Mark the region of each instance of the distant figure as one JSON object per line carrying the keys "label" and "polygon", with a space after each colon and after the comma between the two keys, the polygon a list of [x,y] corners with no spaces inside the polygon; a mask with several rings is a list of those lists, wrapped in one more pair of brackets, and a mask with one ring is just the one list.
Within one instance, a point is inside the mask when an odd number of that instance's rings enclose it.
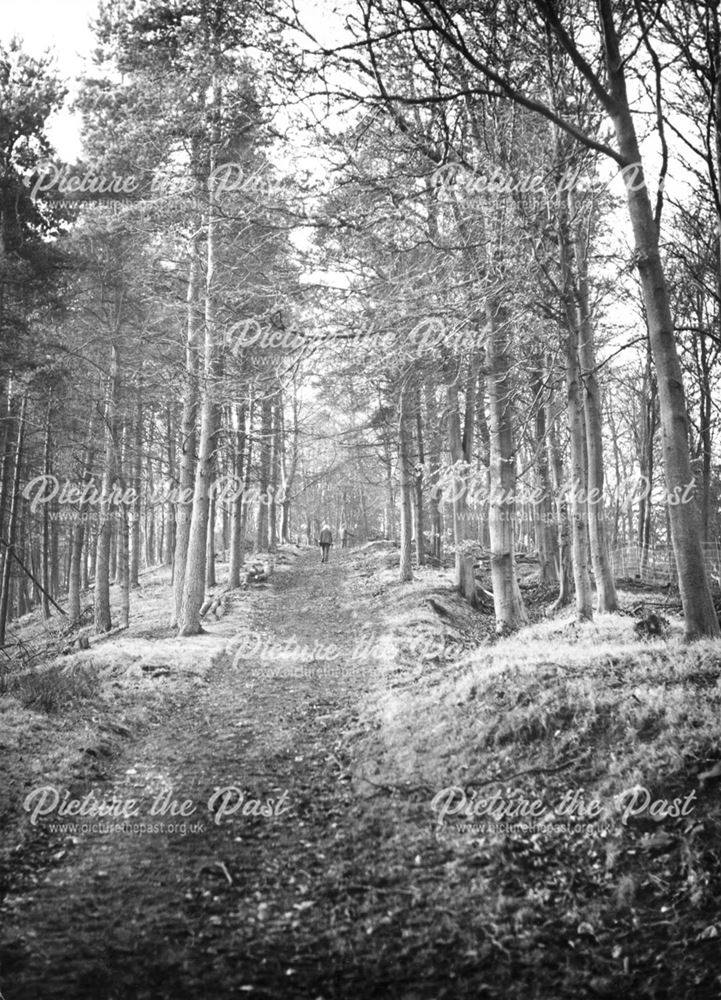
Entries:
{"label": "distant figure", "polygon": [[332,531],[327,522],[323,524],[320,534],[319,543],[321,548],[322,558],[322,563],[327,563],[328,561],[330,548],[333,543]]}
{"label": "distant figure", "polygon": [[349,530],[346,526],[343,526],[341,530],[341,541],[342,549],[349,547],[351,543],[350,539],[354,537],[354,533]]}

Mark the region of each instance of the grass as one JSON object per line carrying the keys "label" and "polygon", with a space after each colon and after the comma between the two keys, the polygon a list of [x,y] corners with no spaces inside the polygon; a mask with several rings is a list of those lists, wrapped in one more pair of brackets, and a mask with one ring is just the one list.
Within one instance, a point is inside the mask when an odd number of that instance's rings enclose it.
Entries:
{"label": "grass", "polygon": [[24,708],[49,714],[56,714],[77,706],[84,702],[95,698],[100,688],[100,670],[94,663],[90,662],[68,668],[57,665],[22,671],[18,674],[8,672],[0,675],[0,696],[7,695],[11,696]]}
{"label": "grass", "polygon": [[[567,616],[543,621],[458,659],[407,665],[373,695],[365,710],[369,728],[359,754],[378,763],[372,780],[406,799],[421,824],[434,824],[436,836],[460,863],[483,865],[484,887],[478,901],[479,922],[496,930],[497,996],[594,996],[704,1000],[721,996],[721,921],[717,902],[721,895],[721,779],[700,777],[721,758],[721,641],[683,642],[681,621],[672,618],[668,639],[639,640],[629,614],[603,615],[580,625]],[[464,789],[469,804],[498,792],[503,802],[540,800],[545,811],[539,826],[480,827],[483,816],[448,815],[439,827],[431,798],[450,785]],[[566,795],[581,803],[598,803],[593,819],[576,810],[577,823],[559,822],[558,807]]]}

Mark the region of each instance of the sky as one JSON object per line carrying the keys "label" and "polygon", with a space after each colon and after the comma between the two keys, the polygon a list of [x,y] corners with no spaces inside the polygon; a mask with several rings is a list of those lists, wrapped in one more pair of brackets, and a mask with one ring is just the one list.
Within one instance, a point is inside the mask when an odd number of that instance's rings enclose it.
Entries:
{"label": "sky", "polygon": [[[70,101],[75,93],[75,80],[82,72],[94,46],[94,36],[88,24],[97,12],[99,0],[6,0],[0,24],[0,41],[7,42],[14,34],[22,37],[26,52],[38,56],[49,49],[54,52],[58,70],[70,91]],[[347,6],[345,0],[300,0],[304,21],[326,44],[335,41],[342,32],[343,17]],[[80,129],[80,117],[65,107],[49,121],[47,132],[61,159],[68,163],[75,163],[81,156]],[[657,142],[655,137],[643,144],[643,154],[652,188],[658,162]],[[625,207],[619,206],[619,232],[625,232]],[[622,184],[618,176],[612,183],[612,190],[619,195],[623,194]],[[608,164],[606,168],[611,175],[613,171]]]}
{"label": "sky", "polygon": [[[97,12],[98,0],[6,0],[0,22],[0,40],[6,44],[15,34],[23,39],[23,49],[37,57],[49,49],[54,51],[59,72],[74,95],[74,78],[83,70],[84,60],[92,50],[95,38],[89,27],[89,21]],[[64,160],[74,162],[80,154],[79,117],[64,109],[49,122],[48,131],[49,138]]]}

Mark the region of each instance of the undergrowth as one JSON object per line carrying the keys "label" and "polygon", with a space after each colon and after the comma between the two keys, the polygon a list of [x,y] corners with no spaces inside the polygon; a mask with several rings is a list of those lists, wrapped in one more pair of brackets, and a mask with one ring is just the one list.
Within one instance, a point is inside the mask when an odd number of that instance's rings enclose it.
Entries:
{"label": "undergrowth", "polygon": [[[721,799],[721,690],[721,642],[683,643],[678,625],[667,640],[638,640],[631,616],[605,614],[590,624],[546,620],[467,656],[463,663],[429,662],[375,693],[366,717],[379,727],[368,731],[362,756],[380,760],[372,781],[392,795],[411,799],[419,824],[430,824],[437,839],[458,859],[483,866],[484,888],[478,899],[479,923],[494,929],[497,978],[494,996],[567,996],[717,998],[721,995],[721,919]],[[536,820],[511,813],[513,802],[540,803]],[[507,806],[505,824],[493,820]],[[447,815],[439,815],[444,800],[449,806]],[[496,794],[496,813],[487,805]],[[564,814],[563,802],[576,804]]]}

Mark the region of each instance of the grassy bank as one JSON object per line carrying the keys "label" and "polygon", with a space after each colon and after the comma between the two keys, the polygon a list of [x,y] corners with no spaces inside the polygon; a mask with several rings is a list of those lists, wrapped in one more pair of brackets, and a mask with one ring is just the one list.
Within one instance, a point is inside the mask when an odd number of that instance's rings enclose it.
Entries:
{"label": "grassy bank", "polygon": [[[355,781],[358,794],[394,801],[406,820],[414,819],[441,853],[434,856],[447,872],[446,889],[457,913],[448,940],[470,964],[486,956],[490,975],[479,997],[553,997],[716,998],[721,995],[721,797],[721,649],[719,641],[684,645],[680,621],[671,620],[668,639],[640,641],[631,614],[603,615],[591,623],[575,624],[570,613],[529,627],[510,638],[459,655],[467,612],[449,592],[443,594],[444,615],[435,613],[432,578],[422,577],[388,604],[386,627],[395,638],[398,660],[368,700],[357,736]],[[418,630],[434,634],[449,653],[418,658]],[[628,608],[639,596],[620,595]]]}

